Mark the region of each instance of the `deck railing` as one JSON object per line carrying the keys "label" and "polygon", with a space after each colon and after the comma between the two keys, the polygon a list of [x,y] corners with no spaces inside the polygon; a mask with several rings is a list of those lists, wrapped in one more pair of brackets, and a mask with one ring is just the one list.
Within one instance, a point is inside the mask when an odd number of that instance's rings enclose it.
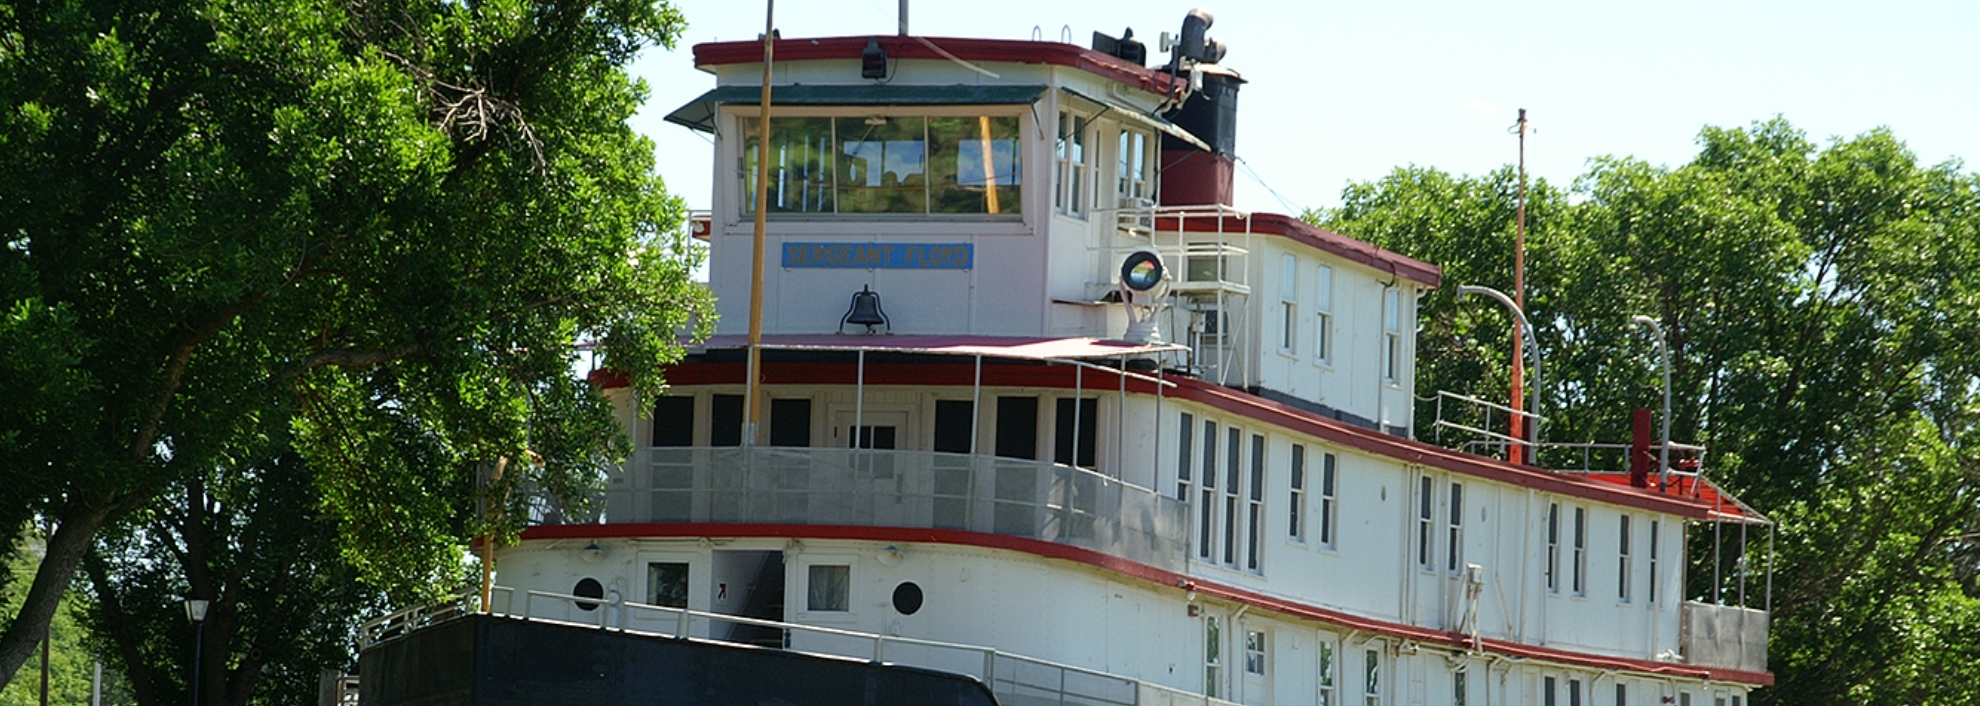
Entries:
{"label": "deck railing", "polygon": [[[913,666],[972,676],[987,684],[1001,706],[1236,706],[1229,702],[1108,673],[1000,651],[990,647],[901,637],[778,621],[533,590],[520,592],[497,586],[490,614],[531,621],[582,626],[651,637],[733,642],[711,636],[722,632],[715,625],[747,625],[779,630],[795,652]],[[440,603],[403,610],[365,623],[360,629],[360,645],[366,648],[426,626],[473,612],[480,607],[476,595],[466,594]],[[573,606],[587,606],[585,622],[567,621]]]}
{"label": "deck railing", "polygon": [[962,530],[1034,539],[1087,549],[1169,570],[1183,571],[1186,558],[1188,515],[1181,501],[1085,469],[1031,460],[917,451],[778,447],[732,448],[642,448],[622,472],[613,476],[606,493],[607,523],[753,523],[872,526]]}
{"label": "deck railing", "polygon": [[1767,611],[1738,606],[1688,601],[1682,605],[1681,644],[1685,661],[1690,664],[1755,672],[1766,672],[1769,631]]}

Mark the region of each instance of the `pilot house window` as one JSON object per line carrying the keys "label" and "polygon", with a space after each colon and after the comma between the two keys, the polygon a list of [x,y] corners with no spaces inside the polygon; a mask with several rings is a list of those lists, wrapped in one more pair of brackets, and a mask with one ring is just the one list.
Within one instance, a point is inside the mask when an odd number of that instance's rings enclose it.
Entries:
{"label": "pilot house window", "polygon": [[[766,211],[775,214],[1020,214],[1019,118],[1015,116],[897,116],[772,118]],[[742,214],[753,213],[759,123],[756,118],[743,118]]]}

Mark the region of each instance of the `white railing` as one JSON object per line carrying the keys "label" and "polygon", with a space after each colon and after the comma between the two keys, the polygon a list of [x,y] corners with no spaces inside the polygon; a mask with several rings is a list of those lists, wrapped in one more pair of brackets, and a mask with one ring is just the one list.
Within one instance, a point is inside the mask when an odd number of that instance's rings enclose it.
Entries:
{"label": "white railing", "polygon": [[[991,647],[861,632],[834,628],[543,591],[523,590],[521,612],[511,612],[514,601],[490,601],[504,606],[490,614],[536,622],[578,626],[657,638],[690,639],[730,644],[749,644],[712,637],[717,624],[748,625],[780,630],[793,651],[818,656],[849,658],[931,669],[972,676],[985,683],[1003,706],[1233,706],[1228,702],[1112,674],[1000,651]],[[473,594],[465,594],[433,605],[405,609],[368,622],[360,627],[360,644],[364,648],[467,613],[479,602]],[[596,616],[596,620],[575,621],[538,614],[570,615],[572,606]],[[516,593],[508,587],[496,587],[496,593],[506,598]]]}
{"label": "white railing", "polygon": [[1029,538],[1083,548],[1171,570],[1183,570],[1187,551],[1187,510],[1181,501],[1089,470],[1047,462],[976,455],[915,451],[785,447],[725,448],[642,448],[621,474],[614,476],[607,493],[608,523],[762,523],[952,529]]}

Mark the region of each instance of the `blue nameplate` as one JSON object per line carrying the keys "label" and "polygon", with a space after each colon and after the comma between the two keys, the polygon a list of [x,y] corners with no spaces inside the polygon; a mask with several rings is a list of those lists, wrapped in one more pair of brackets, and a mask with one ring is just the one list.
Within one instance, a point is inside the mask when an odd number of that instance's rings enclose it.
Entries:
{"label": "blue nameplate", "polygon": [[930,269],[971,269],[973,264],[973,245],[968,243],[917,243],[867,242],[863,243],[784,243],[782,253],[782,267],[789,268]]}

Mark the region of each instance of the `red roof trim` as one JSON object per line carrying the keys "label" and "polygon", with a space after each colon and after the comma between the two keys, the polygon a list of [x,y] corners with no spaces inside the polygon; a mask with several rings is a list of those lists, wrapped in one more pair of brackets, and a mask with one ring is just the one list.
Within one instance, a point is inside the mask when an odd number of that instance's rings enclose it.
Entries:
{"label": "red roof trim", "polygon": [[[1274,425],[1345,447],[1456,473],[1608,504],[1702,520],[1711,518],[1712,503],[1680,494],[1668,494],[1487,458],[1374,431],[1193,378],[1171,377],[1166,380],[1176,385],[1164,393],[1167,397],[1191,400],[1233,414]],[[1083,380],[1085,388],[1103,394],[1119,389],[1119,379],[1105,372],[1089,370],[1077,381],[1074,366],[1062,365],[984,365],[983,386],[1072,389]],[[864,383],[870,386],[971,386],[975,369],[969,364],[916,363],[912,364],[868,363]],[[765,363],[762,370],[765,384],[808,384],[853,385],[859,376],[854,363]],[[743,363],[685,363],[668,367],[665,376],[670,384],[683,386],[741,384],[745,375]],[[1154,384],[1130,377],[1126,388],[1133,394],[1154,394]]]}
{"label": "red roof trim", "polygon": [[[919,542],[1006,550],[1089,565],[1175,590],[1193,590],[1204,595],[1355,630],[1368,631],[1399,638],[1460,648],[1471,644],[1467,635],[1355,615],[1208,581],[1091,550],[1028,538],[957,530],[913,528],[822,525],[690,523],[627,523],[613,524],[536,526],[524,530],[522,539],[592,539],[658,537],[709,537],[831,539],[900,543]],[[1626,670],[1672,677],[1733,682],[1768,687],[1775,683],[1772,673],[1714,669],[1647,660],[1604,656],[1494,639],[1482,640],[1485,649],[1512,656],[1608,670]]]}
{"label": "red roof trim", "polygon": [[1441,284],[1441,268],[1340,234],[1323,229],[1291,216],[1269,213],[1252,213],[1248,219],[1232,216],[1221,219],[1207,218],[1157,218],[1156,229],[1205,233],[1240,233],[1247,232],[1277,235],[1363,265],[1434,288]]}
{"label": "red roof trim", "polygon": [[[1075,68],[1159,96],[1169,96],[1179,84],[1162,71],[1135,65],[1122,59],[1073,45],[1060,43],[969,38],[911,37],[878,35],[868,36],[778,40],[774,47],[774,57],[778,62],[859,59],[869,40],[876,40],[892,60],[909,59],[949,60],[922,43],[926,41],[957,57],[969,62],[1044,64]],[[693,48],[697,67],[761,63],[763,54],[761,41],[700,43]]]}

